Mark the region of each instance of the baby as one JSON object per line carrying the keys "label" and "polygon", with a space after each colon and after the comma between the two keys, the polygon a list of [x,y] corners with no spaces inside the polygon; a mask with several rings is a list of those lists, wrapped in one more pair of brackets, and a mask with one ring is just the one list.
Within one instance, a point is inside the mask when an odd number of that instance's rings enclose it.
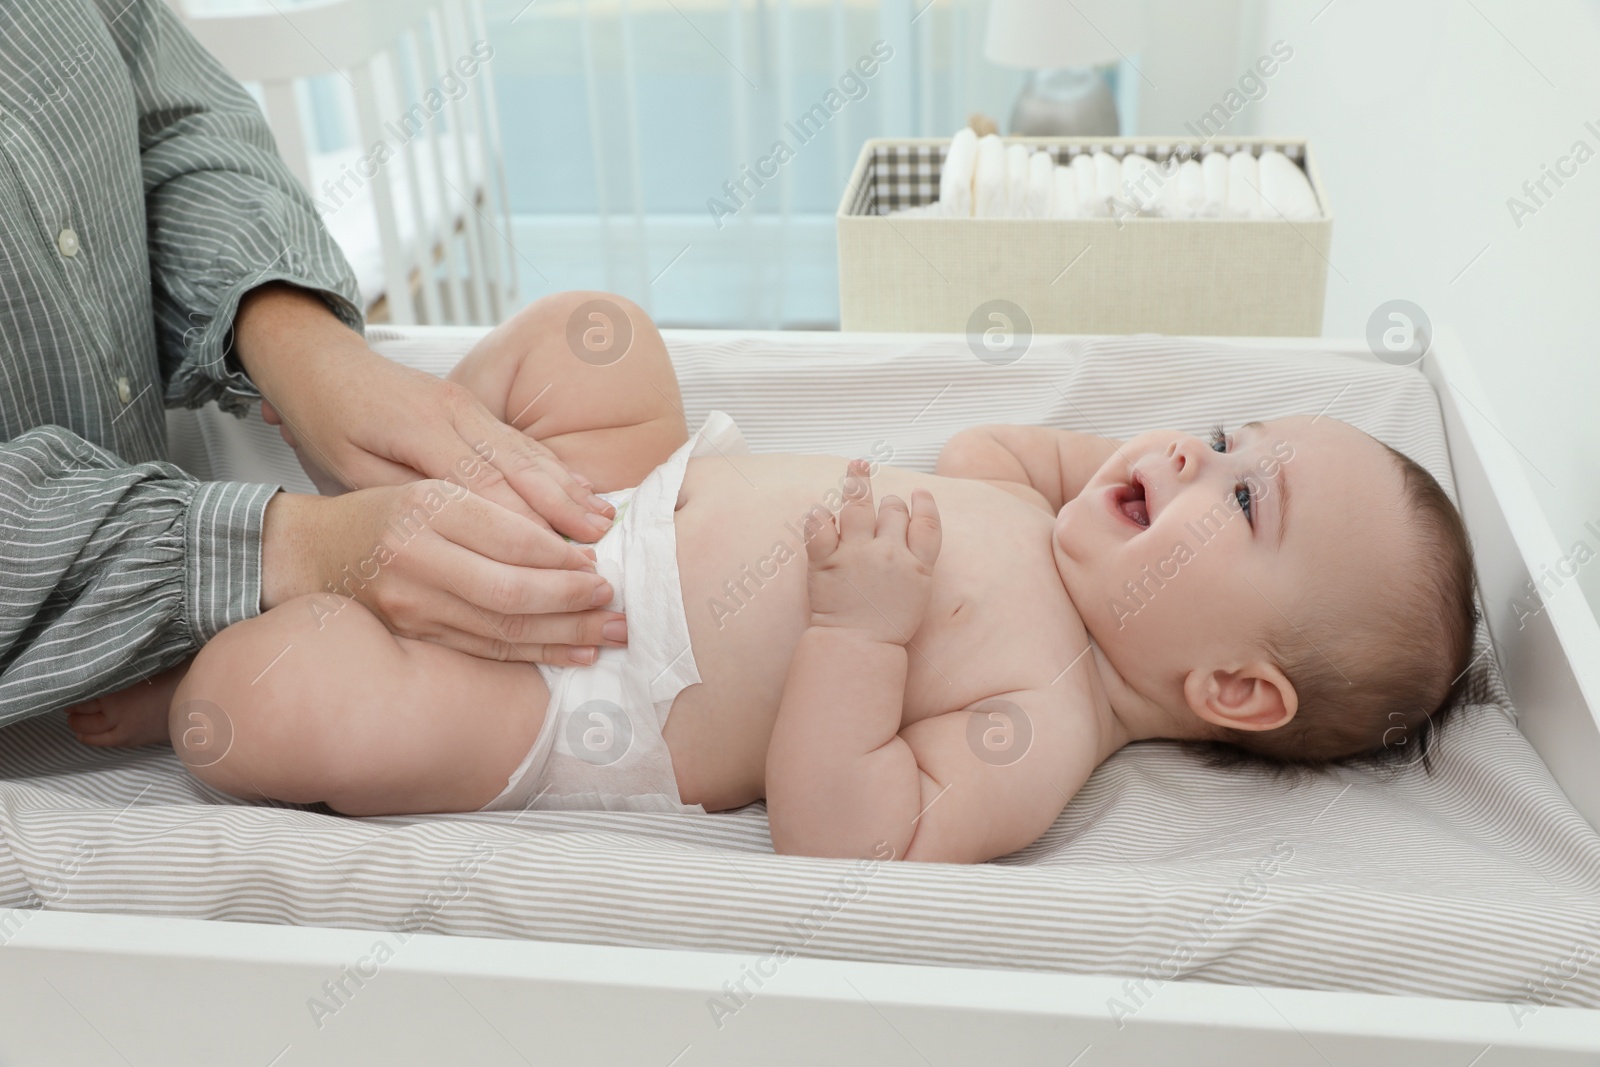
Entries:
{"label": "baby", "polygon": [[1415,463],[1332,417],[1292,417],[1196,435],[1156,430],[1121,443],[1043,427],[979,426],[949,440],[933,475],[825,455],[749,454],[731,420],[719,411],[689,435],[667,351],[642,311],[615,296],[634,321],[634,340],[624,359],[598,367],[567,350],[567,316],[594,293],[547,297],[485,336],[450,376],[541,442],[617,507],[618,519],[594,549],[630,627],[627,648],[601,648],[594,666],[550,668],[486,660],[392,634],[357,601],[328,594],[303,597],[225,630],[203,648],[170,699],[170,738],[196,777],[237,797],[323,803],[349,815],[555,808],[716,812],[765,799],[777,852],[973,863],[1008,854],[1038,839],[1100,763],[1129,742],[1161,738],[1232,747],[1281,764],[1320,764],[1383,750],[1415,752],[1467,666],[1473,633],[1472,562],[1463,523],[1435,481]]}

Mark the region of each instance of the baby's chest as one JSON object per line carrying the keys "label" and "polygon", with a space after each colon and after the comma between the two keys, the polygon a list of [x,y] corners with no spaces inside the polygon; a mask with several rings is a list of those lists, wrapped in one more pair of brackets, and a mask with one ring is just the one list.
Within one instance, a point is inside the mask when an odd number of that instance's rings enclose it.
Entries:
{"label": "baby's chest", "polygon": [[903,723],[968,707],[997,694],[1044,687],[1087,648],[1088,637],[1055,571],[1053,559],[1048,553],[1013,553],[1007,561],[990,550],[976,555],[958,552],[951,559],[941,552],[935,588],[923,624],[908,645],[908,668]]}

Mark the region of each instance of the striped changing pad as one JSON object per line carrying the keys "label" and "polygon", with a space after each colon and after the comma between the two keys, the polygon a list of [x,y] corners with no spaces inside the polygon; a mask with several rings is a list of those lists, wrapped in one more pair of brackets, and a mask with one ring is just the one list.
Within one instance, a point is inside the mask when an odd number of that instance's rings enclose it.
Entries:
{"label": "striped changing pad", "polygon": [[[108,752],[77,746],[58,715],[0,731],[0,904],[92,911],[730,951],[751,962],[775,951],[849,959],[1142,976],[1123,1012],[1173,979],[1600,1006],[1600,969],[1573,964],[1593,954],[1600,915],[1600,840],[1563,796],[1518,727],[1489,654],[1475,667],[1475,695],[1439,744],[1435,774],[1338,772],[1293,785],[1238,771],[1209,770],[1177,743],[1135,744],[1102,765],[1045,837],[1021,852],[979,867],[810,860],[773,856],[762,805],[718,815],[540,812],[354,820],[286,806],[239,804],[194,782],[166,747]],[[691,428],[716,406],[735,417],[753,449],[884,455],[895,465],[927,470],[953,431],[983,421],[1039,423],[1122,437],[1156,425],[1192,429],[1325,409],[1412,455],[1451,485],[1438,403],[1417,372],[1326,355],[1288,355],[1169,339],[1037,339],[1021,361],[998,367],[975,358],[963,339],[669,335]],[[272,428],[207,413],[173,416],[173,457],[204,478],[270,480],[310,490]],[[375,346],[398,360],[443,373],[470,343],[472,332],[417,338],[374,327]]]}

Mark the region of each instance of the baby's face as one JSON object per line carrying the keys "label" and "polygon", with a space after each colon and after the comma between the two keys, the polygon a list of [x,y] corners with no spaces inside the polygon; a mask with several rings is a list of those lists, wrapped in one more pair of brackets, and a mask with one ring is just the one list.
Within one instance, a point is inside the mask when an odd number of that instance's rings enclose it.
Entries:
{"label": "baby's face", "polygon": [[1268,634],[1293,635],[1295,624],[1329,602],[1381,611],[1385,582],[1392,586],[1408,556],[1402,475],[1391,456],[1373,438],[1333,418],[1304,416],[1247,424],[1211,440],[1175,431],[1153,431],[1127,442],[1060,511],[1054,533],[1054,551],[1062,581],[1091,634],[1113,665],[1134,688],[1170,707],[1181,706],[1182,681],[1190,671],[1238,670],[1260,656]]}

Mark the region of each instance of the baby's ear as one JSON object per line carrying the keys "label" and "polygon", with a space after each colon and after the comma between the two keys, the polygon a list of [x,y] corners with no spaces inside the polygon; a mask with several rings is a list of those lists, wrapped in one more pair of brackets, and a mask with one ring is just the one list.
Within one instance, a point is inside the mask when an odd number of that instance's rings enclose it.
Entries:
{"label": "baby's ear", "polygon": [[1192,670],[1184,680],[1184,694],[1191,711],[1204,721],[1223,728],[1261,731],[1275,729],[1287,724],[1297,711],[1298,699],[1294,687],[1275,664],[1264,660],[1250,663],[1236,670]]}

